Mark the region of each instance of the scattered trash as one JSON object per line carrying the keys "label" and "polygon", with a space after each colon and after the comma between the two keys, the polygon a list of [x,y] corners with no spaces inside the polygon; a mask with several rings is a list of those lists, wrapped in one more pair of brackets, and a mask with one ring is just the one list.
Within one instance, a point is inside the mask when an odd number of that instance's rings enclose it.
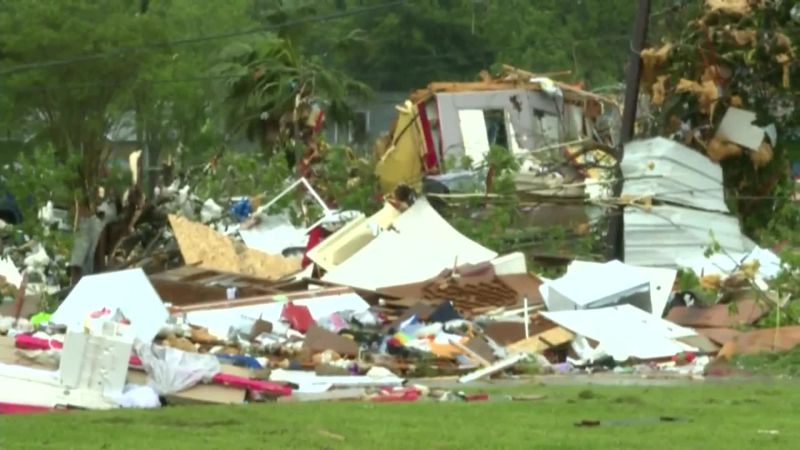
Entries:
{"label": "scattered trash", "polygon": [[688,422],[691,420],[682,418],[666,416],[659,417],[648,417],[613,420],[582,420],[574,424],[577,427],[587,427],[626,426],[643,425],[665,423]]}
{"label": "scattered trash", "polygon": [[512,395],[507,397],[508,399],[514,401],[539,401],[547,399],[549,397],[546,395]]}

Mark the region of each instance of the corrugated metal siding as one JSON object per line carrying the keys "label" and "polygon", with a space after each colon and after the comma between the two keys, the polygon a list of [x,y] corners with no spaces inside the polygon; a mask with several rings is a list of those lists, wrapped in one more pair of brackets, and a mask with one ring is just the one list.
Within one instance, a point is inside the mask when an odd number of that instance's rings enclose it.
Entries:
{"label": "corrugated metal siding", "polygon": [[722,169],[703,155],[676,142],[663,138],[656,138],[648,140],[633,142],[626,146],[622,169],[625,179],[622,195],[650,195],[662,201],[684,205],[701,209],[729,213],[725,200],[722,181]]}
{"label": "corrugated metal siding", "polygon": [[748,252],[756,245],[742,233],[738,219],[731,215],[724,201],[721,168],[701,154],[678,143],[664,138],[633,142],[626,146],[622,169],[625,180],[623,194],[652,196],[655,203],[666,202],[678,205],[657,205],[648,210],[638,207],[627,207],[624,216],[625,262],[634,265],[661,267],[676,267],[677,259],[701,256],[705,250],[712,242],[712,235],[728,253]]}
{"label": "corrugated metal siding", "polygon": [[625,251],[625,262],[633,265],[675,268],[677,259],[700,256],[712,242],[711,233],[724,249],[730,253],[748,253],[754,246],[753,242],[741,233],[737,217],[718,213],[693,210],[688,208],[665,206],[655,206],[650,212],[628,207],[624,215]]}

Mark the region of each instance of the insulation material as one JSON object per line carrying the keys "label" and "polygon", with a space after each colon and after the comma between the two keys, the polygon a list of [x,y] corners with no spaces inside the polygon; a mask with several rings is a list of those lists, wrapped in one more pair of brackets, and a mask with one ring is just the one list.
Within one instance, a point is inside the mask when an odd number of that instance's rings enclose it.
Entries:
{"label": "insulation material", "polygon": [[242,274],[269,279],[279,279],[287,275],[297,272],[301,269],[301,258],[289,258],[278,255],[270,255],[244,246],[206,226],[175,215],[170,215],[169,220],[179,245],[185,264],[198,266],[210,270]]}
{"label": "insulation material", "polygon": [[456,230],[435,211],[425,198],[421,198],[397,219],[390,230],[381,234],[361,250],[323,277],[324,281],[365,289],[375,290],[384,287],[420,282],[436,276],[445,269],[464,264],[476,264],[494,259],[497,254],[462,235]]}

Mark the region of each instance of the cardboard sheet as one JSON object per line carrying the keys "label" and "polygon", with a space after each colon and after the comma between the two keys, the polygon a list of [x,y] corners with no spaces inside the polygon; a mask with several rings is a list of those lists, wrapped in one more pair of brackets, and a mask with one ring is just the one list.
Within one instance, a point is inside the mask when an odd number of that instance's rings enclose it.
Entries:
{"label": "cardboard sheet", "polygon": [[301,269],[301,258],[286,258],[281,255],[271,255],[255,250],[246,247],[202,224],[194,222],[182,217],[170,215],[169,220],[179,245],[184,260],[187,265],[195,264],[202,268],[224,272],[236,273],[269,279],[279,279],[287,275],[297,272]]}
{"label": "cardboard sheet", "polygon": [[623,305],[605,308],[586,310],[547,312],[540,313],[543,317],[575,334],[598,342],[601,347],[616,360],[623,361],[630,357],[645,360],[668,358],[685,351],[698,351],[698,349],[678,341],[678,339],[697,336],[696,332],[653,316],[631,305]]}
{"label": "cardboard sheet", "polygon": [[[167,401],[172,404],[244,404],[246,396],[246,390],[214,384],[198,384],[186,390],[173,394],[167,396]],[[127,378],[127,383],[138,385],[145,385],[149,382],[147,375],[144,371],[129,370]]]}
{"label": "cardboard sheet", "polygon": [[64,325],[68,327],[81,326],[89,313],[107,308],[113,311],[119,309],[130,322],[135,337],[145,342],[151,342],[168,318],[168,313],[159,296],[141,268],[128,270],[84,276],[72,290],[50,319],[51,323]]}
{"label": "cardboard sheet", "polygon": [[431,206],[425,198],[419,198],[415,204],[396,219],[391,229],[383,233],[357,253],[323,277],[324,281],[371,290],[423,281],[435,277],[445,269],[464,264],[476,264],[494,259],[497,254],[462,235],[441,217]]}
{"label": "cardboard sheet", "polygon": [[729,328],[738,327],[744,325],[752,325],[767,313],[769,308],[755,300],[744,300],[736,303],[735,311],[726,304],[718,304],[707,307],[689,307],[677,306],[672,308],[667,315],[667,320],[680,325],[690,327]]}
{"label": "cardboard sheet", "polygon": [[[752,124],[756,119],[756,114],[750,111],[744,110],[734,107],[729,107],[717,131],[717,137],[737,144],[750,150],[757,151],[765,139],[766,129]],[[770,127],[770,141],[773,137],[773,133]]]}

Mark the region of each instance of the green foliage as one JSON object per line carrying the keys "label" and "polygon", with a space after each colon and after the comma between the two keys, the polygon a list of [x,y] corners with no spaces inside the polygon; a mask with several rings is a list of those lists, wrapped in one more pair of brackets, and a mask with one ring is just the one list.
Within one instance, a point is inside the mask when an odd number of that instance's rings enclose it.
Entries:
{"label": "green foliage", "polygon": [[374,167],[374,161],[367,159],[360,159],[355,157],[351,149],[346,147],[336,146],[325,151],[325,155],[319,167],[315,169],[316,176],[313,181],[314,185],[331,205],[343,210],[353,210],[360,211],[368,215],[377,211],[382,204],[382,200],[375,195],[379,192]]}
{"label": "green foliage", "polygon": [[[108,152],[105,136],[113,122],[120,117],[124,105],[120,102],[143,67],[151,61],[149,53],[139,53],[123,60],[120,55],[107,58],[90,56],[125,48],[151,46],[161,39],[162,29],[149,17],[139,17],[134,2],[110,1],[97,2],[85,0],[65,2],[46,1],[5,1],[0,4],[0,27],[4,32],[0,63],[7,68],[32,68],[4,75],[2,81],[13,103],[13,126],[31,127],[40,143],[51,143],[59,159],[66,160],[72,152],[82,154],[80,184],[89,196],[95,180],[99,176]],[[66,61],[79,59],[80,63],[75,62],[50,64],[54,61]]]}
{"label": "green foliage", "polygon": [[299,139],[299,131],[306,127],[300,122],[307,117],[308,111],[302,114],[298,107],[310,108],[310,101],[321,101],[325,103],[327,112],[333,120],[347,120],[350,115],[349,101],[354,97],[365,97],[370,90],[364,85],[337,71],[324,67],[318,59],[300,54],[290,41],[268,34],[248,42],[239,42],[229,45],[220,54],[220,62],[211,70],[214,75],[223,78],[228,125],[233,132],[244,131],[249,139],[260,143],[268,156],[273,154],[291,139]]}
{"label": "green foliage", "polygon": [[[247,153],[231,151],[223,155],[217,163],[214,171],[203,175],[194,180],[193,193],[202,199],[210,198],[222,201],[235,196],[257,196],[263,194],[270,197],[279,193],[291,175],[284,161],[277,158],[264,162],[263,156],[257,153]],[[287,201],[292,197],[286,196]]]}
{"label": "green foliage", "polygon": [[796,377],[800,375],[800,349],[796,349],[785,353],[762,353],[751,355],[741,355],[737,356],[733,359],[733,363],[740,368],[756,374]]}
{"label": "green foliage", "polygon": [[61,161],[52,147],[42,147],[21,155],[18,165],[6,165],[0,173],[6,190],[14,196],[23,216],[23,222],[16,228],[41,244],[54,255],[68,255],[72,244],[72,238],[70,234],[50,230],[44,227],[38,217],[39,209],[51,200],[56,206],[66,207],[71,210],[75,196],[80,195],[78,190],[71,191],[63,187],[76,185],[76,167],[80,165],[80,158],[73,154],[68,161]]}
{"label": "green foliage", "polygon": [[50,200],[56,205],[71,206],[78,191],[65,190],[63,186],[76,185],[76,172],[75,167],[80,165],[80,157],[74,154],[66,161],[61,161],[52,147],[48,146],[38,148],[29,153],[23,153],[20,157],[17,164],[11,164],[4,167],[2,173],[5,188],[15,196],[24,218],[24,224],[27,229],[40,223],[37,216],[40,207]]}
{"label": "green foliage", "polygon": [[[308,32],[298,42],[303,48],[323,54],[327,62],[342,68],[354,76],[380,90],[403,90],[423,87],[433,80],[474,80],[480,70],[504,63],[538,72],[573,71],[573,79],[585,79],[593,86],[618,83],[622,78],[624,66],[627,62],[629,45],[637,3],[629,0],[423,0],[397,6],[377,14],[357,15]],[[302,11],[310,7],[318,14],[335,11],[349,10],[385,4],[384,0],[342,0],[337,2],[307,1],[285,2],[284,12],[293,8]],[[668,20],[675,14],[661,14],[653,21],[662,27],[669,26]],[[660,11],[674,0],[655,0],[653,10]]]}

